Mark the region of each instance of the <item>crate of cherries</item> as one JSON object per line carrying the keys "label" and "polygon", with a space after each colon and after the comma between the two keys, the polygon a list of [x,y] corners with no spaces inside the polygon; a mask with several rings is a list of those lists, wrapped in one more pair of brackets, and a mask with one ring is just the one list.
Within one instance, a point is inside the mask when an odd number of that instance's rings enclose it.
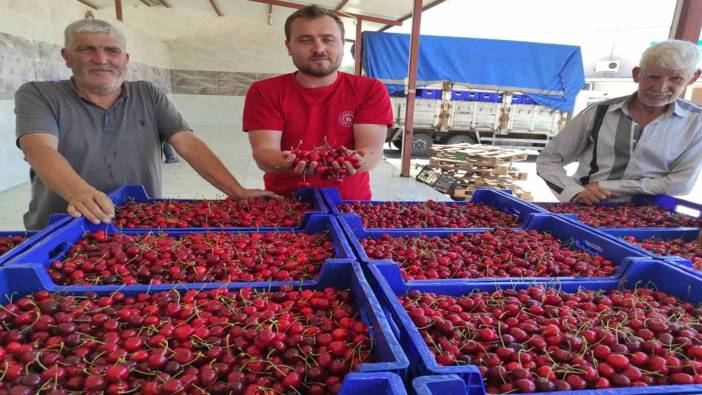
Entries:
{"label": "crate of cherries", "polygon": [[553,213],[562,214],[574,214],[579,221],[591,226],[601,228],[627,228],[650,227],[702,227],[702,218],[696,218],[689,215],[671,211],[664,207],[654,204],[620,203],[607,203],[595,205],[582,205],[571,203],[538,203],[539,206]]}
{"label": "crate of cherries", "polygon": [[409,353],[411,364],[418,367],[416,375],[457,374],[471,394],[505,394],[636,387],[647,387],[645,394],[677,393],[681,394],[702,393],[702,306],[702,279],[675,267],[650,260],[627,268],[626,281],[607,280],[595,283],[561,282],[509,282],[415,285],[402,287],[392,286],[386,281],[387,263],[370,264],[370,275],[378,285],[379,299],[389,305],[389,315],[398,327],[400,340]]}
{"label": "crate of cherries", "polygon": [[[0,292],[5,302],[0,311],[0,394],[68,394],[73,393],[138,394],[317,394],[350,393],[343,390],[346,373],[384,371],[405,374],[407,362],[359,268],[348,264],[327,280],[328,286],[301,287],[292,285],[251,287],[188,286],[178,290],[156,291],[148,287],[123,292],[94,289],[70,294],[53,293],[35,288],[40,279],[26,275],[27,267],[0,268]],[[388,394],[379,390],[369,393]]]}
{"label": "crate of cherries", "polygon": [[210,231],[194,232],[187,230],[163,232],[153,232],[149,230],[124,230],[118,233],[114,227],[88,224],[83,220],[72,223],[17,257],[10,264],[37,264],[41,270],[47,270],[50,278],[56,285],[113,285],[233,282],[312,281],[317,279],[325,265],[337,265],[353,258],[353,253],[335,219],[327,214],[311,217],[303,231]]}
{"label": "crate of cherries", "polygon": [[501,191],[485,189],[476,190],[470,202],[444,202],[429,200],[424,202],[414,201],[360,201],[342,200],[338,190],[324,187],[320,192],[331,209],[332,214],[338,215],[341,221],[349,223],[352,227],[367,228],[382,228],[390,230],[415,229],[438,229],[523,227],[528,221],[531,215],[543,212]]}
{"label": "crate of cherries", "polygon": [[453,230],[412,230],[389,232],[384,229],[366,230],[341,222],[350,242],[361,262],[368,263],[380,260],[392,260],[397,267],[403,282],[422,281],[480,279],[550,277],[603,277],[618,276],[633,258],[645,258],[651,255],[591,229],[553,215],[539,214],[532,217],[525,228]]}
{"label": "crate of cherries", "polygon": [[151,199],[141,185],[128,185],[118,189],[109,195],[116,207],[116,216],[112,223],[119,228],[148,228],[171,229],[196,228],[254,228],[258,229],[279,228],[302,228],[313,214],[324,214],[328,212],[319,192],[313,189],[303,189],[298,191],[294,197],[278,199],[265,197],[242,200],[225,199],[203,200],[181,199]]}

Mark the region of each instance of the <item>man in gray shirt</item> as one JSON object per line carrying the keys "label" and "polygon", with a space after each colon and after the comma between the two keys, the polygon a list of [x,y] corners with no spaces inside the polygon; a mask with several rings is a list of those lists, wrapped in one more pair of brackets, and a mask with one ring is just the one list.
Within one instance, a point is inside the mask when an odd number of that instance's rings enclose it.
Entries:
{"label": "man in gray shirt", "polygon": [[74,75],[70,80],[49,82],[31,82],[24,85],[16,92],[15,102],[17,143],[31,167],[32,198],[23,220],[27,229],[40,229],[47,225],[49,213],[64,212],[76,217],[83,215],[93,223],[108,222],[114,217],[114,206],[106,194],[124,184],[143,184],[151,196],[160,198],[162,177],[160,165],[161,142],[166,141],[207,181],[232,198],[246,198],[272,194],[264,191],[243,188],[215,155],[192,131],[162,91],[147,81],[124,81],[129,58],[123,33],[107,22],[90,18],[72,23],[65,29],[65,47],[60,52]]}
{"label": "man in gray shirt", "polygon": [[[691,190],[702,167],[702,108],[681,98],[687,86],[695,82],[701,73],[697,67],[698,53],[696,45],[685,41],[669,40],[648,48],[642,56],[639,66],[633,69],[633,80],[638,83],[638,91],[629,96],[612,99],[589,107],[572,119],[552,140],[537,159],[537,172],[546,182],[560,201],[592,204],[612,199],[627,200],[634,194],[685,194]],[[576,159],[579,165],[574,175],[570,178],[563,167]]]}

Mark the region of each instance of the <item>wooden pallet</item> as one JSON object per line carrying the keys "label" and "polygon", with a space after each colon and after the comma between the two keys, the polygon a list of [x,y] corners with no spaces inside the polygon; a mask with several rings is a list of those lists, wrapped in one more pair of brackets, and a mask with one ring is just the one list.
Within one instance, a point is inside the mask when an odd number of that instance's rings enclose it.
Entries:
{"label": "wooden pallet", "polygon": [[[451,196],[455,200],[467,200],[471,198],[473,193],[480,188],[485,188],[485,186],[467,186],[463,187],[455,186],[449,191]],[[498,188],[501,189],[509,189],[516,196],[522,199],[527,200],[532,200],[533,198],[530,192],[525,191],[518,187],[512,185],[511,188]]]}
{"label": "wooden pallet", "polygon": [[511,181],[523,180],[527,180],[527,173],[515,170],[505,170],[507,171],[488,169],[478,169],[470,171],[460,170],[449,172],[454,178],[461,179],[478,177],[492,180],[503,179]]}
{"label": "wooden pallet", "polygon": [[442,159],[450,159],[463,162],[476,163],[487,165],[496,165],[526,160],[529,154],[526,151],[501,147],[489,146],[478,144],[457,144],[453,145],[435,145],[428,151],[429,155]]}
{"label": "wooden pallet", "polygon": [[429,167],[442,170],[464,170],[469,171],[479,169],[489,169],[497,171],[501,171],[505,174],[510,170],[510,163],[491,165],[482,165],[461,160],[452,159],[435,157],[431,157],[429,161]]}

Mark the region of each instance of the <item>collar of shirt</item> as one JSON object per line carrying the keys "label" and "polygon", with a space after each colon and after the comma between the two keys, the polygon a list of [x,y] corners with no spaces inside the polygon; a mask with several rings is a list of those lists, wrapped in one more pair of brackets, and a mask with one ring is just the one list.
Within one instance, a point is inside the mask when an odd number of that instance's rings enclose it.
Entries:
{"label": "collar of shirt", "polygon": [[[630,95],[623,101],[610,105],[607,112],[617,111],[618,110],[627,116],[631,118],[629,110],[629,105],[632,100],[637,96],[637,92]],[[685,118],[689,116],[689,111],[684,108],[677,103],[683,99],[678,98],[670,105],[665,114],[663,118],[668,118],[674,114],[681,117]]]}
{"label": "collar of shirt", "polygon": [[[72,92],[80,99],[84,102],[89,104],[96,105],[92,101],[85,97],[80,94],[75,84],[74,77],[71,77],[68,83]],[[114,107],[118,103],[128,97],[128,90],[126,84],[124,80],[120,88],[121,90],[119,97],[115,101],[110,108]]]}

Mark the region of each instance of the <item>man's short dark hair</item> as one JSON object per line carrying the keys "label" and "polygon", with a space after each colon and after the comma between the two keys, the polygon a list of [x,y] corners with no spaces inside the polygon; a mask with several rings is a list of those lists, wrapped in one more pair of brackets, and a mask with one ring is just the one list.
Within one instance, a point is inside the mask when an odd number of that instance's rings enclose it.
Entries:
{"label": "man's short dark hair", "polygon": [[291,26],[293,21],[298,18],[304,18],[309,20],[328,16],[335,20],[341,32],[341,39],[344,39],[345,32],[343,23],[334,11],[325,8],[318,5],[313,4],[302,7],[290,15],[286,20],[284,28],[285,32],[286,40],[290,42],[291,34]]}

